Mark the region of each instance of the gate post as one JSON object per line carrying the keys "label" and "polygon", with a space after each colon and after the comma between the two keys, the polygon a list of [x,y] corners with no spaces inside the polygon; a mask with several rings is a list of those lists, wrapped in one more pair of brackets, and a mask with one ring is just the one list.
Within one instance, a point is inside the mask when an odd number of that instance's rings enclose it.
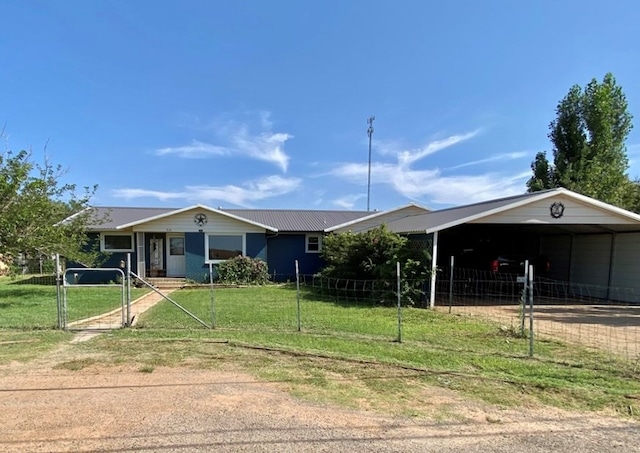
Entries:
{"label": "gate post", "polygon": [[125,276],[126,280],[127,287],[126,292],[126,311],[127,315],[126,326],[130,327],[132,322],[131,311],[131,253],[127,253],[126,272]]}

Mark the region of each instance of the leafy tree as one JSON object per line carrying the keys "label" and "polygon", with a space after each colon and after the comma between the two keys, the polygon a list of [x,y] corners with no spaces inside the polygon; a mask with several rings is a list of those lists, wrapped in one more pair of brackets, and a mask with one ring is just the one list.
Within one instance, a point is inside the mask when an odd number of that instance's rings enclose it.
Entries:
{"label": "leafy tree", "polygon": [[58,253],[80,262],[92,261],[98,255],[84,250],[89,242],[85,232],[88,225],[93,221],[91,211],[88,207],[89,199],[96,189],[85,188],[85,193],[81,197],[76,196],[76,186],[71,184],[60,184],[60,179],[64,172],[60,166],[53,166],[47,160],[41,165],[33,162],[31,153],[23,150],[17,153],[9,151],[0,154],[0,254],[5,261],[21,256],[31,257],[48,256]]}
{"label": "leafy tree", "polygon": [[632,116],[628,111],[626,98],[612,74],[608,73],[600,84],[595,78],[583,89],[577,85],[572,87],[556,108],[556,118],[550,123],[548,136],[553,145],[553,166],[549,163],[545,153],[538,153],[531,166],[533,175],[527,183],[528,191],[533,192],[555,187],[563,187],[594,198],[623,207],[628,201],[629,179],[627,175],[628,163],[625,141],[632,127]]}
{"label": "leafy tree", "polygon": [[394,301],[397,262],[401,262],[401,275],[403,282],[401,290],[405,303],[416,304],[424,294],[424,285],[430,274],[430,268],[431,258],[429,252],[423,248],[415,247],[408,238],[392,232],[384,225],[377,228],[361,233],[348,232],[330,235],[324,238],[322,255],[327,264],[321,272],[321,276],[340,279],[359,280],[376,280],[384,283],[388,291],[384,301]]}

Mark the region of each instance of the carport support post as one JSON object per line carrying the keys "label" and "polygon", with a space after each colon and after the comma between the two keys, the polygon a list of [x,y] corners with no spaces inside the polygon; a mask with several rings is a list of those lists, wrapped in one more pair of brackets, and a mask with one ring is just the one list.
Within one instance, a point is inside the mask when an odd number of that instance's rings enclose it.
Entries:
{"label": "carport support post", "polygon": [[524,277],[522,294],[521,298],[520,317],[521,328],[520,330],[522,336],[525,332],[525,321],[526,313],[528,288],[530,289],[528,281],[529,261],[525,259],[525,270],[524,268],[525,273]]}
{"label": "carport support post", "polygon": [[450,314],[452,310],[453,292],[453,281],[454,269],[455,257],[452,255],[450,258],[450,271],[449,292],[449,312]]}
{"label": "carport support post", "polygon": [[531,264],[528,271],[528,278],[529,306],[530,310],[529,319],[529,356],[533,358],[534,348],[534,319],[533,321],[534,314],[533,305],[534,301],[533,292],[533,280],[534,282],[533,274],[534,270]]}
{"label": "carport support post", "polygon": [[434,309],[435,305],[436,288],[437,262],[438,236],[438,231],[433,232],[432,253],[431,275],[430,296],[430,308]]}

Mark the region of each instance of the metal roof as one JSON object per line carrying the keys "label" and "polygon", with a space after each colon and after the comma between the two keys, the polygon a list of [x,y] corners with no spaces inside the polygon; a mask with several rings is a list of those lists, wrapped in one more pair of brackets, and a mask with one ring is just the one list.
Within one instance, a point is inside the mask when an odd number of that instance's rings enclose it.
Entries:
{"label": "metal roof", "polygon": [[123,225],[164,214],[176,210],[176,208],[161,208],[127,207],[92,207],[95,219],[104,219],[100,223],[91,227],[94,230],[116,230],[118,226]]}
{"label": "metal roof", "polygon": [[[371,211],[317,210],[236,209],[225,209],[219,208],[216,210],[241,219],[245,219],[250,223],[259,224],[273,228],[281,232],[319,232],[331,227],[345,223],[371,215]],[[122,226],[141,223],[145,221],[169,215],[175,212],[182,212],[185,208],[154,208],[132,207],[92,207],[95,213],[94,218],[99,219],[105,218],[105,221],[92,227],[93,230],[115,230]]]}
{"label": "metal roof", "polygon": [[278,229],[279,232],[300,232],[323,231],[328,228],[368,216],[373,214],[369,211],[320,210],[292,210],[244,209],[220,209],[224,212],[228,212],[243,218],[256,222],[272,226]]}
{"label": "metal roof", "polygon": [[[638,222],[636,225],[607,225],[602,227],[612,231],[626,231],[637,230],[640,223],[640,215],[631,212],[562,188],[557,188],[519,195],[473,204],[405,217],[388,223],[388,227],[393,231],[401,233],[428,233],[439,231],[486,217],[540,200],[561,194],[586,203],[615,215]],[[559,226],[566,230],[571,228],[567,224]],[[576,226],[577,230],[581,226]]]}
{"label": "metal roof", "polygon": [[[557,188],[544,191],[524,194],[473,204],[407,216],[387,223],[390,230],[401,233],[412,233],[441,231],[464,223],[468,223],[560,194],[589,205],[626,221],[615,225],[600,225],[599,230],[616,231],[640,231],[640,215],[625,210],[562,188]],[[375,217],[394,210],[379,213],[368,211],[322,210],[237,209],[209,208],[198,205],[197,206],[242,220],[252,224],[281,232],[318,232],[329,231],[334,227]],[[185,208],[95,207],[95,218],[99,219],[106,215],[106,221],[93,227],[94,230],[115,230],[124,226],[142,223],[184,211]],[[573,225],[563,224],[554,227],[576,232],[596,229],[596,225]]]}

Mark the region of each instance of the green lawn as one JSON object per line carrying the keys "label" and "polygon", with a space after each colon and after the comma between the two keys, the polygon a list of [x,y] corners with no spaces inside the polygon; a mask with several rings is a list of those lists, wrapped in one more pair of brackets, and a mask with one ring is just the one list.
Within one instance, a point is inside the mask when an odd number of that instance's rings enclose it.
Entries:
{"label": "green lawn", "polygon": [[[355,407],[365,401],[419,414],[420,406],[429,403],[419,399],[424,386],[434,385],[457,391],[467,396],[503,406],[527,408],[544,404],[583,411],[602,410],[640,419],[640,370],[635,362],[556,341],[536,339],[534,358],[528,357],[529,341],[497,323],[425,309],[405,308],[402,312],[402,343],[398,342],[397,308],[322,300],[310,293],[303,293],[300,302],[300,333],[298,329],[296,289],[284,285],[253,288],[215,289],[213,302],[209,289],[177,290],[170,295],[173,299],[204,321],[216,324],[214,329],[204,328],[169,302],[161,302],[141,316],[137,328],[118,330],[85,343],[73,345],[75,353],[102,357],[105,363],[132,363],[148,371],[158,366],[239,367],[264,379],[287,384],[292,392],[305,398],[336,402]],[[9,345],[15,360],[21,347],[28,358],[36,347],[43,350],[65,340],[64,333],[49,331],[25,333],[0,330],[0,344]],[[55,298],[51,300],[52,288],[30,288],[10,307],[0,308],[4,312],[34,317],[46,303],[51,305],[55,316]],[[5,300],[1,293],[8,285],[0,285],[0,301]]]}
{"label": "green lawn", "polygon": [[[1,278],[0,283],[0,329],[50,329],[57,327],[57,302],[55,285],[24,284],[18,279]],[[67,288],[67,304],[68,322],[97,315],[108,312],[122,306],[121,289],[119,285],[114,285],[107,287],[83,287],[77,286]],[[132,288],[132,300],[147,292],[147,290]]]}

